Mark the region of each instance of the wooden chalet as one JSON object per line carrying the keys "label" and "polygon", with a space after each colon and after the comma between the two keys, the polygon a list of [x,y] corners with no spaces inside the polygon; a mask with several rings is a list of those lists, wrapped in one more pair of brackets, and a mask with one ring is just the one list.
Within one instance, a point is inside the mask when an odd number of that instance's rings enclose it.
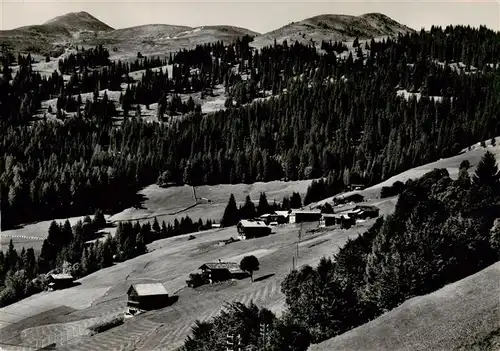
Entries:
{"label": "wooden chalet", "polygon": [[361,190],[362,190],[366,187],[365,186],[364,184],[350,184],[348,187],[350,191]]}
{"label": "wooden chalet", "polygon": [[337,224],[338,224],[340,217],[339,219],[340,216],[336,214],[322,214],[320,221],[320,227],[326,227],[333,226]]}
{"label": "wooden chalet", "polygon": [[378,207],[365,205],[359,205],[361,206],[356,206],[355,209],[357,209],[361,210],[361,212],[358,216],[358,218],[362,219],[371,218],[375,218],[379,217],[379,213],[380,211]]}
{"label": "wooden chalet", "polygon": [[169,302],[169,296],[165,287],[160,283],[149,283],[147,284],[135,284],[131,285],[127,293],[128,297],[127,307],[128,305],[128,313],[132,315],[137,314],[138,312],[151,310],[167,306]]}
{"label": "wooden chalet", "polygon": [[73,286],[75,278],[70,274],[64,273],[60,274],[52,274],[48,275],[48,284],[49,290],[56,290],[68,288],[72,286]]}
{"label": "wooden chalet", "polygon": [[363,195],[357,193],[346,196],[342,197],[337,197],[333,199],[334,205],[337,205],[351,203],[357,203],[365,201]]}
{"label": "wooden chalet", "polygon": [[237,224],[238,238],[241,240],[245,240],[247,239],[260,237],[268,235],[271,233],[271,228],[267,226],[265,222],[257,220],[258,221],[252,220],[242,220]]}
{"label": "wooden chalet", "polygon": [[229,280],[230,279],[239,279],[248,276],[248,273],[241,270],[238,264],[234,262],[223,262],[219,262],[211,263],[205,263],[198,269],[202,270],[202,275],[212,283]]}
{"label": "wooden chalet", "polygon": [[361,205],[362,206],[357,206],[353,209],[347,212],[349,216],[355,219],[359,220],[363,220],[369,218],[375,218],[379,216],[379,210],[377,207],[373,206]]}
{"label": "wooden chalet", "polygon": [[289,223],[293,223],[314,222],[319,222],[321,218],[322,215],[320,210],[292,210],[289,215]]}
{"label": "wooden chalet", "polygon": [[355,219],[350,217],[346,214],[340,214],[336,213],[338,214],[322,214],[322,216],[320,220],[320,227],[328,227],[333,226],[338,227],[343,229],[347,229],[354,225],[355,223]]}
{"label": "wooden chalet", "polygon": [[270,225],[271,223],[282,224],[286,223],[288,220],[288,211],[279,211],[280,213],[275,212],[267,214],[265,214],[259,217],[260,220],[266,223],[266,225]]}
{"label": "wooden chalet", "polygon": [[284,223],[288,223],[289,221],[289,217],[290,211],[275,211],[274,213],[279,216],[283,218]]}

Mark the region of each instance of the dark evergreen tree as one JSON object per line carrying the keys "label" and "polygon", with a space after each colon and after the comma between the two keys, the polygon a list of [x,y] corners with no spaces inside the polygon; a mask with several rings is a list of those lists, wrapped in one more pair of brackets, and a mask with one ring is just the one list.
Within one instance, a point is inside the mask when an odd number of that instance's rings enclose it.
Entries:
{"label": "dark evergreen tree", "polygon": [[247,195],[244,206],[242,207],[241,212],[241,218],[246,219],[251,219],[255,217],[256,217],[257,214],[254,203],[251,200],[250,196],[248,195]]}
{"label": "dark evergreen tree", "polygon": [[240,219],[239,213],[235,199],[233,194],[231,194],[227,205],[224,212],[223,216],[221,220],[221,225],[225,227],[231,226],[237,224]]}
{"label": "dark evergreen tree", "polygon": [[495,157],[490,151],[486,151],[477,166],[473,179],[474,183],[480,186],[492,186],[497,183],[499,175]]}
{"label": "dark evergreen tree", "polygon": [[259,216],[270,212],[270,207],[267,200],[266,194],[263,192],[262,191],[259,198],[259,202],[257,210]]}
{"label": "dark evergreen tree", "polygon": [[153,222],[152,229],[154,232],[159,233],[160,233],[161,229],[159,224],[157,218],[155,217]]}
{"label": "dark evergreen tree", "polygon": [[293,209],[300,209],[302,206],[302,202],[301,197],[299,193],[293,192],[292,196],[290,200],[290,208]]}

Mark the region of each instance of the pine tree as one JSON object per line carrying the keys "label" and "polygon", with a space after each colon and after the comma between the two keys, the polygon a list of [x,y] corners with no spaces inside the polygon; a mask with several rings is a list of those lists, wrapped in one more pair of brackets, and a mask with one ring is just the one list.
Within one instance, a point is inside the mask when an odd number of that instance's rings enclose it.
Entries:
{"label": "pine tree", "polygon": [[302,202],[301,197],[299,193],[293,192],[292,196],[290,200],[290,208],[294,209],[298,209],[302,207]]}
{"label": "pine tree", "polygon": [[467,160],[463,160],[465,161],[462,161],[459,167],[459,174],[458,179],[461,180],[470,180],[468,171],[470,167],[470,162]]}
{"label": "pine tree", "polygon": [[29,248],[26,252],[26,257],[25,266],[24,268],[29,278],[30,279],[34,278],[37,273],[36,260],[35,254],[33,248]]}
{"label": "pine tree", "polygon": [[233,194],[231,194],[227,205],[224,212],[223,216],[221,220],[221,224],[224,228],[225,227],[231,226],[237,224],[240,219],[239,216],[238,208]]}
{"label": "pine tree", "polygon": [[12,239],[10,239],[8,248],[7,252],[5,256],[6,268],[7,272],[9,270],[15,270],[17,266],[18,260],[18,256],[17,252],[14,247]]}
{"label": "pine tree", "polygon": [[166,225],[165,221],[162,221],[161,232],[161,237],[166,238],[168,233],[168,229]]}
{"label": "pine tree", "polygon": [[152,229],[155,233],[160,233],[161,229],[159,224],[157,218],[155,217],[153,222]]}
{"label": "pine tree", "polygon": [[83,275],[85,275],[89,274],[90,270],[89,253],[87,248],[84,248],[81,257],[82,257],[81,260],[80,265]]}
{"label": "pine tree", "polygon": [[137,233],[136,244],[136,255],[140,255],[146,253],[147,251],[146,242],[146,238],[145,238],[143,233],[139,233],[138,235]]}
{"label": "pine tree", "polygon": [[248,195],[247,195],[244,206],[242,207],[241,212],[241,218],[248,219],[254,218],[256,216],[256,212],[254,203],[251,200],[250,196]]}
{"label": "pine tree", "polygon": [[480,186],[488,186],[493,187],[497,182],[499,177],[498,166],[495,157],[491,152],[487,151],[483,156],[480,161],[475,171],[473,178],[474,183]]}
{"label": "pine tree", "polygon": [[95,230],[98,230],[105,227],[106,225],[106,220],[102,211],[103,210],[97,209],[94,215],[93,223],[94,225]]}
{"label": "pine tree", "polygon": [[258,209],[258,215],[262,215],[270,212],[270,207],[267,200],[266,194],[263,192],[261,192],[259,200]]}
{"label": "pine tree", "polygon": [[73,238],[73,231],[70,224],[69,220],[66,220],[62,228],[61,237],[63,245],[64,246],[68,245],[72,242]]}

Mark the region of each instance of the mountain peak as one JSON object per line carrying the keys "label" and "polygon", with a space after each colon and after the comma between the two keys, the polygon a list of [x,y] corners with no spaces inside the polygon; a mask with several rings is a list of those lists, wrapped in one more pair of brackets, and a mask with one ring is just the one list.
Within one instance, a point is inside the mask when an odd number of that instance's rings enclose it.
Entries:
{"label": "mountain peak", "polygon": [[108,31],[114,29],[85,11],[81,11],[79,12],[71,12],[54,18],[44,23],[46,25],[61,27],[63,27],[71,31]]}
{"label": "mountain peak", "polygon": [[281,42],[285,40],[293,42],[297,41],[305,43],[335,40],[347,41],[356,38],[365,39],[390,35],[396,35],[400,33],[412,32],[414,30],[402,24],[381,13],[367,13],[362,15],[357,16],[341,14],[323,14],[307,18],[299,22],[294,22],[285,26],[256,38],[254,42],[255,47],[260,47],[271,44],[275,38],[277,42]]}
{"label": "mountain peak", "polygon": [[366,13],[359,16],[358,17],[378,18],[379,19],[389,19],[391,18],[386,15],[378,12],[369,12],[371,13]]}

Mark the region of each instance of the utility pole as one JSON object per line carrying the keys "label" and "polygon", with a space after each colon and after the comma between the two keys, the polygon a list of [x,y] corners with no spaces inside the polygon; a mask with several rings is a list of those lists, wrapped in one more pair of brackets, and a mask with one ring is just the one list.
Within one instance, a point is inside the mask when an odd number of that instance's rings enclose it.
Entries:
{"label": "utility pole", "polygon": [[236,337],[236,346],[235,351],[242,351],[243,349],[243,347],[241,339],[241,335],[239,334],[237,334]]}
{"label": "utility pole", "polygon": [[267,333],[268,329],[268,325],[265,323],[261,323],[260,326],[260,330],[261,348],[263,350],[265,348],[266,344]]}
{"label": "utility pole", "polygon": [[300,228],[298,233],[297,250],[297,267],[298,267],[299,251],[299,245],[301,237],[301,236],[303,225],[302,221],[300,224]]}
{"label": "utility pole", "polygon": [[234,351],[234,339],[232,334],[227,334],[226,337],[226,351]]}
{"label": "utility pole", "polygon": [[234,334],[227,334],[226,337],[226,351],[240,351],[243,349],[241,339],[241,335],[239,334],[238,333],[235,337]]}

